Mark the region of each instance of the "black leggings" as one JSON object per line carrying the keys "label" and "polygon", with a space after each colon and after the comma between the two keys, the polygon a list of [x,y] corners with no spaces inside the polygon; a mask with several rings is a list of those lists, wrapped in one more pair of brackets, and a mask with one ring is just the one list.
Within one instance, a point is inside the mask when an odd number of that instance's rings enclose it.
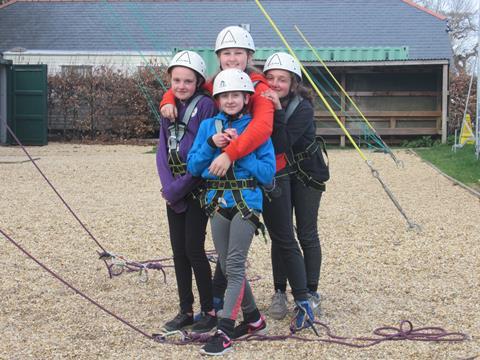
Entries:
{"label": "black leggings", "polygon": [[180,303],[180,312],[187,313],[193,312],[193,306],[194,298],[192,290],[192,268],[194,274],[200,298],[201,309],[204,313],[211,311],[213,307],[212,300],[212,277],[210,265],[206,255],[204,247],[206,231],[206,227],[208,219],[197,200],[189,197],[187,209],[184,213],[177,214],[171,208],[167,206],[167,213],[174,264]]}
{"label": "black leggings", "polygon": [[275,285],[280,284],[279,279],[275,270],[279,268],[283,270],[283,274],[288,280],[295,300],[306,300],[308,291],[307,286],[307,280],[304,260],[295,236],[292,218],[290,176],[276,177],[276,185],[280,191],[279,196],[272,198],[271,201],[264,199],[263,204],[264,208],[263,217],[271,239],[271,247],[273,275]]}

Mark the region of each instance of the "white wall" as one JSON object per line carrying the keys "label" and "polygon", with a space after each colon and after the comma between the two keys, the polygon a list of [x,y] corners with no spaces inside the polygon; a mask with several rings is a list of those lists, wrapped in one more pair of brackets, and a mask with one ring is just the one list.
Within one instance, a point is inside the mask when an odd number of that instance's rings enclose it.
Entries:
{"label": "white wall", "polygon": [[62,66],[79,66],[84,65],[93,66],[106,65],[123,71],[134,72],[139,66],[143,67],[153,63],[159,65],[168,65],[172,55],[170,52],[159,52],[155,53],[149,52],[137,52],[133,53],[123,52],[110,52],[112,53],[100,52],[95,53],[89,52],[33,51],[18,52],[4,52],[4,59],[13,61],[13,64],[29,64],[33,65],[42,64],[46,64],[50,75],[61,71]]}

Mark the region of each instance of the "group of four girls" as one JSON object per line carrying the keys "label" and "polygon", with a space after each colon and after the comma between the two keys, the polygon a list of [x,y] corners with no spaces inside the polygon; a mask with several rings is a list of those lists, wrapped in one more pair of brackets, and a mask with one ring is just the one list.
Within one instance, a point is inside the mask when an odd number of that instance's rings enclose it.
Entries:
{"label": "group of four girls", "polygon": [[[288,279],[296,305],[293,325],[297,331],[312,324],[319,297],[317,291],[321,259],[317,227],[318,208],[325,178],[323,158],[316,141],[311,100],[301,86],[300,66],[294,58],[284,53],[276,53],[267,59],[263,75],[250,65],[255,48],[251,34],[241,27],[229,26],[218,34],[215,49],[221,69],[213,81],[206,81],[206,65],[196,52],[182,51],[175,55],[168,68],[172,88],[165,93],[161,106],[162,119],[157,157],[157,166],[162,186],[162,194],[167,204],[167,214],[181,311],[163,326],[167,332],[191,326],[193,332],[208,332],[216,327],[216,332],[201,349],[201,354],[220,355],[232,350],[232,340],[254,333],[266,333],[266,322],[256,305],[245,271],[245,264],[253,236],[262,226],[259,216],[262,212],[272,243],[272,262],[275,293],[269,311],[271,318],[282,319],[288,313],[286,289]],[[218,260],[213,278],[204,247],[208,217],[211,225],[212,236]],[[192,268],[200,298],[201,314],[193,316]],[[294,238],[293,211],[296,217],[297,234],[303,254]],[[235,327],[240,309],[244,320]]]}

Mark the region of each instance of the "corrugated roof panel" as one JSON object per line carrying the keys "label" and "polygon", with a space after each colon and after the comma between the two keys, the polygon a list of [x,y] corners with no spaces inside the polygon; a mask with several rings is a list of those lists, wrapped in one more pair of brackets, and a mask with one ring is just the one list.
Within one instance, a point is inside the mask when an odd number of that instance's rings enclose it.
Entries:
{"label": "corrugated roof panel", "polygon": [[[364,47],[320,48],[315,49],[319,56],[326,62],[333,61],[337,62],[346,61],[357,61],[361,62],[370,61],[394,61],[409,60],[409,54],[407,45],[402,47]],[[218,70],[219,66],[216,54],[212,48],[194,48],[189,49],[197,52],[203,57],[207,64],[207,72],[210,76]],[[317,57],[311,49],[307,48],[295,48],[293,49],[300,61],[305,62],[318,62]],[[257,48],[253,58],[256,60],[266,60],[272,54],[276,52],[289,52],[284,48]],[[173,49],[173,54],[178,51],[183,49]]]}

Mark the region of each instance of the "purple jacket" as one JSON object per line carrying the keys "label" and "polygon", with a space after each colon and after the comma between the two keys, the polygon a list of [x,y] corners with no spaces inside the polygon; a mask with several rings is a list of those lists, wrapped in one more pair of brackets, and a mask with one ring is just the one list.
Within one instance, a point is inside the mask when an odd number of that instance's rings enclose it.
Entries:
{"label": "purple jacket", "polygon": [[[176,213],[180,213],[186,211],[187,207],[185,197],[202,182],[200,178],[193,178],[191,174],[187,172],[185,175],[174,177],[168,165],[168,145],[167,141],[169,136],[168,127],[170,123],[169,119],[162,118],[159,136],[159,141],[156,158],[157,168],[161,183],[163,195],[170,204],[171,209]],[[209,96],[204,96],[198,103],[192,114],[188,126],[179,146],[179,155],[182,161],[186,162],[188,153],[193,143],[201,121],[212,117],[218,112],[214,101]],[[183,104],[177,101],[178,119],[182,119],[189,102]]]}

